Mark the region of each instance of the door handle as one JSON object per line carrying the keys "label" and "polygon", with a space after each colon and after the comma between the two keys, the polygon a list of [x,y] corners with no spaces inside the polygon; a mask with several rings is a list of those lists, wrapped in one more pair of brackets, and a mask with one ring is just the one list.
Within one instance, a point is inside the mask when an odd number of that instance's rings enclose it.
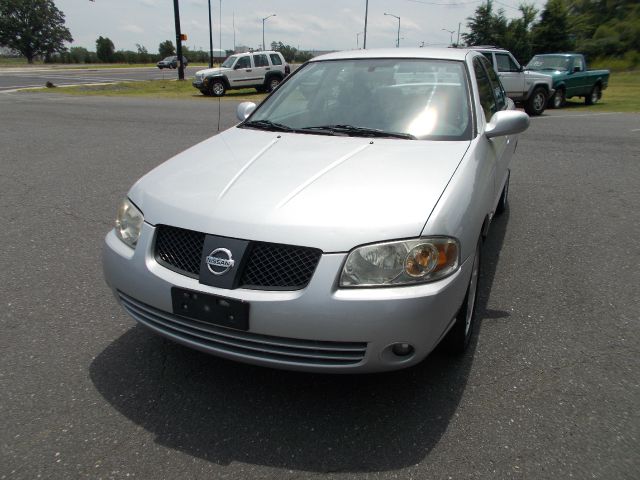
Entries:
{"label": "door handle", "polygon": [[251,69],[247,69],[246,72],[251,72],[252,70]]}
{"label": "door handle", "polygon": [[268,71],[269,69],[270,71],[270,67],[268,67],[264,69]]}

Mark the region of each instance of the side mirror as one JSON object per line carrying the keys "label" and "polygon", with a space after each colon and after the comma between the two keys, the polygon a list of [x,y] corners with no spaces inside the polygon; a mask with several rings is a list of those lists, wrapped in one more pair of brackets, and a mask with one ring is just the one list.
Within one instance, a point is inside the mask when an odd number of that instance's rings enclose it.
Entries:
{"label": "side mirror", "polygon": [[529,117],[526,113],[518,111],[509,110],[507,111],[501,111],[497,112],[492,116],[491,120],[487,125],[485,129],[485,137],[490,138],[501,136],[517,134],[526,130],[529,126],[530,121]]}
{"label": "side mirror", "polygon": [[238,120],[242,121],[246,120],[249,116],[256,108],[256,104],[252,102],[243,102],[238,105],[236,112]]}

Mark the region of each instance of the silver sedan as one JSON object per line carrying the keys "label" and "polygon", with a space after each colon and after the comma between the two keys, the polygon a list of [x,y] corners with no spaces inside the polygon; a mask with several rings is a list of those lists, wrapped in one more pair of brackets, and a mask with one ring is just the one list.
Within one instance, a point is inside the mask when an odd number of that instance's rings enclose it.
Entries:
{"label": "silver sedan", "polygon": [[454,49],[397,49],[342,52],[315,58],[297,70],[259,106],[247,102],[237,107],[240,124],[179,154],[138,180],[119,207],[114,229],[107,234],[103,260],[105,278],[125,311],[146,327],[181,344],[230,359],[277,368],[332,372],[370,372],[403,368],[420,362],[443,340],[452,352],[463,353],[473,332],[482,242],[494,215],[507,207],[510,162],[520,133],[528,127],[528,115],[515,110],[488,61],[478,52]]}

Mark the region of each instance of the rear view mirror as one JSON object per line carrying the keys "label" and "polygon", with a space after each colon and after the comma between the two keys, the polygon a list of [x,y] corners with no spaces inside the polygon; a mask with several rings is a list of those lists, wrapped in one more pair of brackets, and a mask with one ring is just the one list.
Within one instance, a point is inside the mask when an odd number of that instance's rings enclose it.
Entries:
{"label": "rear view mirror", "polygon": [[238,105],[236,113],[238,120],[242,121],[246,120],[249,116],[256,108],[256,104],[252,102],[243,102]]}
{"label": "rear view mirror", "polygon": [[486,125],[485,134],[487,138],[516,134],[523,132],[528,128],[530,122],[529,117],[526,113],[512,110],[502,111],[497,112],[492,116],[491,121]]}

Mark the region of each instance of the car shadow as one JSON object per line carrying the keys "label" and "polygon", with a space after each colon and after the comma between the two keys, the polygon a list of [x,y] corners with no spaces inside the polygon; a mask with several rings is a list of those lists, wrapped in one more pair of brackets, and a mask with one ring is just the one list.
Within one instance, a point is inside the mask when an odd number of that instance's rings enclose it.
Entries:
{"label": "car shadow", "polygon": [[182,347],[153,334],[141,326],[133,327],[101,352],[90,365],[90,377],[100,394],[120,413],[154,435],[158,444],[219,465],[241,462],[255,465],[311,472],[370,472],[400,469],[420,463],[438,443],[454,417],[466,386],[482,321],[507,315],[487,310],[487,304],[508,219],[508,212],[494,221],[489,237],[483,246],[482,269],[477,308],[479,323],[469,349],[465,355],[453,358],[438,348],[419,366],[391,373],[360,375],[327,375],[282,371],[231,362]]}

